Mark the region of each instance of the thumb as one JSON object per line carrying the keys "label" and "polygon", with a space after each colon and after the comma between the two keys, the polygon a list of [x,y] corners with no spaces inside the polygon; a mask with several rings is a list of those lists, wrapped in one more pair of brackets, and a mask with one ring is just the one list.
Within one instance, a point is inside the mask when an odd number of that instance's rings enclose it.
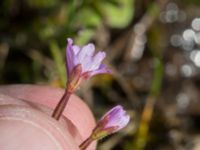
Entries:
{"label": "thumb", "polygon": [[4,106],[0,106],[0,136],[1,134],[0,143],[0,150],[12,150],[16,149],[25,150],[29,149],[30,150],[65,150],[70,149],[77,150],[79,149],[77,145],[69,133],[60,126],[55,120],[51,118],[47,115],[28,106],[6,105],[2,105]]}

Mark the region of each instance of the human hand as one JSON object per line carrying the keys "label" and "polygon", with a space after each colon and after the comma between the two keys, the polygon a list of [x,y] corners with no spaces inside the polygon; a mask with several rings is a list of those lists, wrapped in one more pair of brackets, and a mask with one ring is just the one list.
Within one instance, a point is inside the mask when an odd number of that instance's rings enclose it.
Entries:
{"label": "human hand", "polygon": [[[64,116],[59,121],[59,122],[50,117],[53,109],[56,105],[65,91],[61,89],[52,88],[44,86],[28,85],[10,85],[8,86],[0,86],[0,136],[1,134],[0,143],[0,149],[3,150],[70,150],[79,150],[78,145],[85,139],[89,136],[91,132],[95,125],[95,121],[91,112],[85,103],[76,96],[72,95],[66,108],[63,114]],[[86,150],[95,150],[96,143],[94,143]]]}

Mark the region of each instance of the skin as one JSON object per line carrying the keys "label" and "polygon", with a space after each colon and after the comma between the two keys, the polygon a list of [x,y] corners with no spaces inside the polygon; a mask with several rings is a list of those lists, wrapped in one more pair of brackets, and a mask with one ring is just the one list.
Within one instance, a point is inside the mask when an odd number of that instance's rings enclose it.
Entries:
{"label": "skin", "polygon": [[[23,150],[78,150],[78,146],[82,141],[88,137],[95,125],[95,121],[93,116],[90,110],[86,104],[78,96],[72,95],[63,114],[63,115],[59,121],[57,121],[51,117],[52,111],[55,107],[64,92],[64,89],[53,88],[45,86],[27,85],[8,85],[6,86],[0,86],[0,136],[1,134],[0,143],[0,149],[9,150],[14,150],[18,149]],[[86,150],[95,150],[96,144],[94,141]]]}

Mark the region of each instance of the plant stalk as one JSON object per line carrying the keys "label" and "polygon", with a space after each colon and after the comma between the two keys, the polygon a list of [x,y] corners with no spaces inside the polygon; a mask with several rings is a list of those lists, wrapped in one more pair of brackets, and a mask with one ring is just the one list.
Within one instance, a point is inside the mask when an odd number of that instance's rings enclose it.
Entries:
{"label": "plant stalk", "polygon": [[81,149],[79,150],[85,150],[93,141],[94,140],[90,137],[92,136],[89,137],[84,141],[80,144],[79,148]]}
{"label": "plant stalk", "polygon": [[59,119],[61,116],[67,104],[72,93],[68,91],[70,90],[66,89],[64,94],[59,102],[56,107],[54,111],[53,112],[52,117],[57,120],[59,120]]}

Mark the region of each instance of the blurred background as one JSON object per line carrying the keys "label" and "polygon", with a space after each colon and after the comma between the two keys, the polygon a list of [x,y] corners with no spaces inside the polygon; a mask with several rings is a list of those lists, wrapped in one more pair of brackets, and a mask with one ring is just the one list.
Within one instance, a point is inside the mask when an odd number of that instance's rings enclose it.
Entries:
{"label": "blurred background", "polygon": [[80,0],[0,0],[0,84],[26,83],[47,85],[55,87],[65,87],[66,77],[65,65],[64,64],[65,57],[66,37],[72,37],[76,44],[84,45],[89,42],[95,43],[97,50],[105,50],[108,54],[105,62],[113,71],[113,75],[100,75],[85,83],[82,86],[76,93],[85,100],[93,111],[97,119],[106,111],[115,105],[120,104],[124,106],[128,111],[132,118],[131,122],[128,127],[120,132],[100,141],[98,146],[98,150],[200,150],[200,78],[200,0],[194,0]]}

